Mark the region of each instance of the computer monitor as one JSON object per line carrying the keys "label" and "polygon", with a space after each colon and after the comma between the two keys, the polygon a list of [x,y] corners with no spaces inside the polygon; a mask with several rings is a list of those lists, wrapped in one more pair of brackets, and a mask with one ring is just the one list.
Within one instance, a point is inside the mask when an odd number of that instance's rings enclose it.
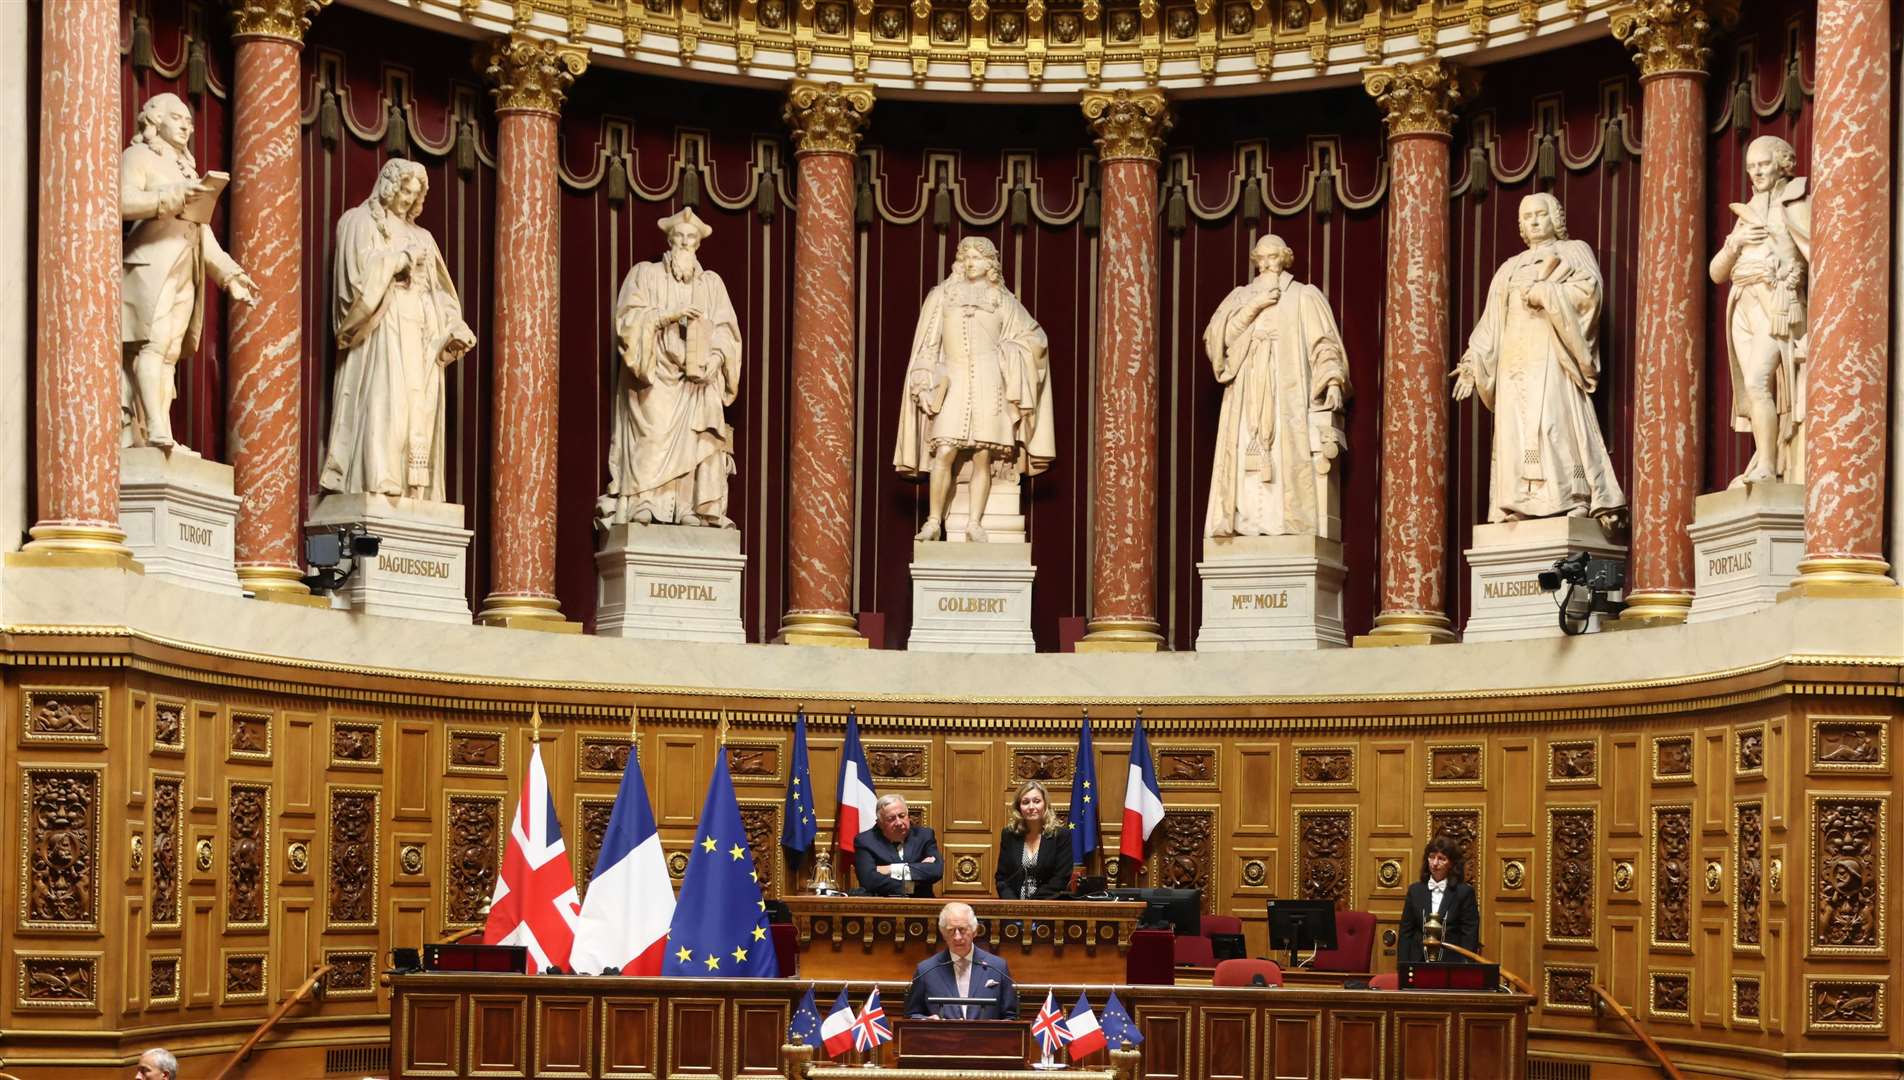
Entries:
{"label": "computer monitor", "polygon": [[1330,900],[1269,899],[1267,906],[1271,950],[1287,950],[1291,967],[1296,966],[1299,952],[1336,948],[1335,906]]}
{"label": "computer monitor", "polygon": [[1118,899],[1141,900],[1147,905],[1143,920],[1147,926],[1167,922],[1178,936],[1198,936],[1201,931],[1201,889],[1149,888],[1121,888],[1112,890],[1112,895]]}

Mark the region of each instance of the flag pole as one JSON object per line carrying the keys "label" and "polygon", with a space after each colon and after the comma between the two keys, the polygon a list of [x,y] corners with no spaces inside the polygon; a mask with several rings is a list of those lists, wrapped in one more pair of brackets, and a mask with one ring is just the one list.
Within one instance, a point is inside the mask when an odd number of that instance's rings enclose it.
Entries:
{"label": "flag pole", "polygon": [[[1102,821],[1099,825],[1100,844],[1087,854],[1085,876],[1101,876],[1103,871],[1103,854],[1101,840]],[[1089,726],[1089,710],[1087,705],[1081,708],[1082,726]],[[1074,762],[1074,773],[1085,765],[1081,762]],[[1073,816],[1079,811],[1074,806],[1072,810]]]}

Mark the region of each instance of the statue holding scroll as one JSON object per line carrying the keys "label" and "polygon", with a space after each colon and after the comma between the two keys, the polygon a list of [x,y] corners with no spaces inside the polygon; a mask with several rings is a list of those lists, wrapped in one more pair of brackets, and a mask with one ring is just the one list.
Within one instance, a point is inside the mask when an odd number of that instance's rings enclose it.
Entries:
{"label": "statue holding scroll", "polygon": [[1328,485],[1338,481],[1331,464],[1343,447],[1340,413],[1351,388],[1341,336],[1326,298],[1318,287],[1295,280],[1289,270],[1294,254],[1281,238],[1266,234],[1250,252],[1255,279],[1232,290],[1214,313],[1203,338],[1217,380],[1224,386],[1204,536],[1306,534],[1327,537]]}
{"label": "statue holding scroll", "polygon": [[1807,328],[1807,283],[1810,259],[1811,207],[1805,178],[1792,176],[1797,158],[1791,145],[1777,136],[1761,136],[1748,145],[1745,166],[1754,194],[1748,202],[1729,204],[1737,222],[1708,267],[1713,283],[1732,285],[1726,302],[1726,337],[1732,377],[1734,430],[1753,434],[1756,452],[1732,487],[1752,482],[1804,483],[1805,351]]}
{"label": "statue holding scroll", "polygon": [[219,172],[200,176],[190,146],[194,125],[190,110],[178,96],[167,92],[148,99],[138,114],[136,133],[121,158],[120,213],[130,227],[123,244],[121,446],[149,446],[169,451],[177,445],[170,419],[179,362],[195,353],[203,326],[207,278],[222,285],[238,302],[249,305],[260,299],[256,284],[224,250],[207,224],[229,177]]}
{"label": "statue holding scroll", "polygon": [[1522,199],[1518,221],[1526,250],[1506,260],[1493,277],[1483,313],[1453,374],[1456,401],[1476,393],[1495,416],[1488,521],[1497,522],[1546,517],[1592,515],[1607,523],[1627,505],[1603,441],[1591,397],[1601,372],[1597,338],[1603,294],[1602,278],[1594,254],[1584,242],[1567,239],[1564,213],[1555,197],[1541,192]]}
{"label": "statue holding scroll", "polygon": [[1054,458],[1053,409],[1046,336],[1032,316],[1002,282],[999,254],[990,240],[969,236],[959,243],[950,275],[926,295],[916,329],[905,379],[894,465],[904,476],[928,476],[928,517],[915,538],[922,541],[940,540],[960,459],[970,457],[970,517],[963,539],[974,543],[989,540],[980,522],[996,468],[1014,468],[1028,476],[1043,472]]}
{"label": "statue holding scroll", "polygon": [[711,230],[689,207],[659,222],[670,250],[658,260],[635,265],[624,280],[613,314],[621,355],[615,378],[608,492],[598,501],[598,522],[603,529],[626,523],[736,528],[728,513],[728,477],[735,472],[732,431],[723,411],[736,400],[741,374],[742,342],[736,313],[720,275],[702,267],[696,252]]}
{"label": "statue holding scroll", "polygon": [[368,493],[441,502],[445,500],[445,369],[473,348],[476,338],[462,317],[459,297],[435,239],[416,222],[428,192],[428,177],[420,164],[400,158],[387,161],[369,198],[340,217],[336,234],[334,328],[341,359],[335,377],[329,445],[319,481],[323,492]]}

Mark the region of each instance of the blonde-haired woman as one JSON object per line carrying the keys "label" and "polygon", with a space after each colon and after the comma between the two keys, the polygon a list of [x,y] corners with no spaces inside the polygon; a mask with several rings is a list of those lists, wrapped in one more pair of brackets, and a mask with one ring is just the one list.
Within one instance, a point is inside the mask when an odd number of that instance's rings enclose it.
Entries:
{"label": "blonde-haired woman", "polygon": [[1066,891],[1072,867],[1070,843],[1064,831],[1056,826],[1046,788],[1039,781],[1029,780],[1019,786],[1010,808],[1010,822],[1001,833],[995,881],[1000,899],[1051,899]]}

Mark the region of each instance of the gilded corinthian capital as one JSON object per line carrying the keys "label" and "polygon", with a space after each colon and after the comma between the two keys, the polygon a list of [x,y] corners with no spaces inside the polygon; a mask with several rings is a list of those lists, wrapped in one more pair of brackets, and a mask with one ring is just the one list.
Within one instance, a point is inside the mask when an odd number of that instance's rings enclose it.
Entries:
{"label": "gilded corinthian capital", "polygon": [[872,88],[866,85],[796,80],[789,85],[782,118],[790,129],[796,155],[822,153],[855,154],[875,100]]}
{"label": "gilded corinthian capital", "polygon": [[1390,139],[1413,135],[1449,135],[1452,131],[1455,108],[1473,98],[1478,90],[1480,78],[1478,73],[1442,60],[1426,60],[1363,70],[1364,88],[1377,102],[1384,114]]}
{"label": "gilded corinthian capital", "polygon": [[332,0],[231,0],[233,31],[234,37],[265,37],[281,39],[301,45],[314,16]]}
{"label": "gilded corinthian capital", "polygon": [[1715,28],[1733,25],[1738,17],[1738,0],[1644,0],[1613,12],[1608,22],[1612,34],[1633,51],[1643,78],[1669,74],[1706,75],[1710,57],[1709,43]]}
{"label": "gilded corinthian capital", "polygon": [[1119,90],[1111,92],[1085,92],[1081,103],[1086,120],[1090,124],[1099,152],[1099,160],[1105,163],[1120,160],[1160,161],[1165,136],[1175,122],[1165,94],[1159,90]]}
{"label": "gilded corinthian capital", "polygon": [[491,84],[499,111],[519,110],[558,113],[575,78],[582,74],[588,66],[588,55],[582,50],[558,45],[554,41],[513,33],[479,47],[478,64],[484,76]]}

